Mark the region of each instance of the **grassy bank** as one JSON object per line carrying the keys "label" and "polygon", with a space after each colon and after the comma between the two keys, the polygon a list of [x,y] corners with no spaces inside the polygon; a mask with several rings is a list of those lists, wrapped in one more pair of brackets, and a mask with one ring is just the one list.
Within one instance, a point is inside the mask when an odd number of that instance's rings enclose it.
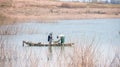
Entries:
{"label": "grassy bank", "polygon": [[[51,1],[47,1],[49,0],[44,1],[40,0],[41,1],[37,0],[34,0],[36,1],[32,0],[27,1],[21,0],[14,0],[10,1],[8,0],[8,3],[6,0],[6,4],[5,2],[1,2],[2,4],[1,6],[0,4],[0,9],[1,9],[0,13],[0,17],[2,18],[5,17],[9,17],[15,19],[15,21],[24,20],[42,20],[44,21],[49,20],[47,21],[52,20],[58,20],[75,19],[88,19],[105,18],[120,18],[120,5],[106,4],[89,3],[72,2],[67,2]],[[10,5],[8,7],[7,3],[8,4]],[[3,19],[2,20],[3,22]]]}
{"label": "grassy bank", "polygon": [[12,7],[12,2],[13,4],[12,0],[1,0],[0,3],[0,7],[2,8],[5,7],[3,8],[8,7]]}
{"label": "grassy bank", "polygon": [[6,0],[2,2],[0,2],[0,7],[22,7],[20,8],[25,7],[39,7],[43,8],[41,7],[48,8],[60,8],[58,7],[65,8],[87,8],[85,7],[94,8],[120,8],[120,5],[118,4],[109,4],[95,3],[88,3],[74,2],[63,2],[52,0],[44,0],[46,1],[38,0],[34,0],[36,1],[32,0],[27,1],[21,0]]}

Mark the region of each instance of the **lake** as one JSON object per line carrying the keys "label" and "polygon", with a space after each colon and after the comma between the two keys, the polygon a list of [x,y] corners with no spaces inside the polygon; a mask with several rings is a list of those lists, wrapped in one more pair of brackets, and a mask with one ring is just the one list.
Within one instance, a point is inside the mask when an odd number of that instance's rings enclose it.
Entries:
{"label": "lake", "polygon": [[[120,48],[120,19],[86,19],[88,20],[82,19],[84,20],[59,20],[51,22],[46,23],[34,20],[32,21],[28,21],[22,22],[16,21],[16,23],[11,25],[1,25],[0,28],[1,45],[0,48],[1,48],[0,55],[0,65],[2,65],[2,67],[9,67],[7,66],[16,67],[32,67],[30,66],[39,67],[49,67],[47,66],[54,67],[59,66],[59,64],[60,63],[61,63],[60,65],[67,66],[67,62],[68,64],[70,60],[70,58],[65,59],[70,55],[74,55],[73,53],[76,48],[74,47],[80,47],[86,45],[92,45],[99,50],[98,55],[100,51],[101,58],[107,58],[110,60],[114,59],[115,51]],[[22,40],[34,42],[36,43],[39,42],[44,43],[48,43],[47,40],[48,34],[52,31],[54,40],[56,40],[57,35],[63,34],[64,36],[65,34],[65,43],[69,43],[70,42],[75,43],[74,46],[70,47],[31,47],[27,46],[23,47],[22,44]],[[120,52],[118,54],[120,57]],[[58,59],[59,61],[58,63]]]}

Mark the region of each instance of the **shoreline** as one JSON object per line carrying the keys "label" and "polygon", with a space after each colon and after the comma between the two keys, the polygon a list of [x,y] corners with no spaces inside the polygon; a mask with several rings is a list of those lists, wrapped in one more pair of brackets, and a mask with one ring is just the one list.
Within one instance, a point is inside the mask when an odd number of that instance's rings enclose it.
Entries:
{"label": "shoreline", "polygon": [[120,5],[116,5],[102,4],[93,4],[83,3],[69,2],[65,2],[49,1],[39,1],[39,3],[36,1],[30,0],[29,3],[25,3],[27,2],[25,1],[24,0],[19,2],[20,1],[12,0],[15,2],[12,2],[12,6],[8,7],[0,7],[1,11],[0,12],[2,15],[13,20],[18,20],[22,21],[27,20],[34,20],[47,21],[51,20],[49,21],[62,20],[71,20],[88,19],[97,19],[114,18],[120,18]]}
{"label": "shoreline", "polygon": [[[75,20],[88,19],[104,19],[117,18],[117,19],[120,18],[120,14],[119,16],[111,15],[106,15],[92,14],[82,14],[80,15],[69,15],[63,16],[65,15],[58,15],[60,16],[56,15],[52,15],[54,16],[49,15],[49,17],[47,14],[47,18],[45,14],[45,16],[19,16],[21,15],[15,16],[11,15],[12,19],[21,20],[40,20],[45,21],[49,20],[47,21],[51,20],[55,21],[53,20]],[[9,15],[9,17],[10,17],[10,16]]]}

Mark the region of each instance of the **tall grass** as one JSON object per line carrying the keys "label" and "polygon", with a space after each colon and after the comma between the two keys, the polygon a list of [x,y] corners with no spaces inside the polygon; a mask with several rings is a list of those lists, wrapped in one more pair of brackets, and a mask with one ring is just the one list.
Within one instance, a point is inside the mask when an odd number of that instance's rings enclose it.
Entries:
{"label": "tall grass", "polygon": [[[0,67],[9,67],[7,66],[11,67],[12,67],[13,62],[11,61],[15,58],[13,58],[14,54],[13,56],[13,52],[12,48],[7,49],[6,40],[2,37],[4,36],[0,36]],[[7,62],[7,65],[6,64]]]}
{"label": "tall grass", "polygon": [[1,25],[0,28],[0,35],[12,35],[23,34],[27,34],[25,33],[30,34],[35,34],[39,32],[37,29],[37,28],[32,27],[28,26],[24,27],[26,26],[18,26],[20,25],[17,26],[16,24],[12,24],[10,25]]}
{"label": "tall grass", "polygon": [[115,51],[115,54],[112,60],[109,65],[109,67],[120,67],[120,49],[118,47]]}
{"label": "tall grass", "polygon": [[96,65],[96,58],[97,60],[95,53],[96,55],[96,51],[95,51],[93,47],[92,49],[92,45],[90,45],[88,46],[80,48],[82,49],[76,48],[74,50],[73,56],[71,56],[71,60],[72,60],[70,64],[68,65],[71,67],[95,67]]}
{"label": "tall grass", "polygon": [[5,29],[1,29],[0,32],[1,35],[16,35],[18,32],[19,31],[18,28],[12,27],[8,27]]}
{"label": "tall grass", "polygon": [[[60,47],[63,49],[63,53],[60,53],[56,51],[56,53],[54,55],[56,54],[57,56],[57,60],[55,61],[49,60],[46,62],[41,61],[41,53],[38,57],[35,53],[32,48],[33,48],[35,47],[30,47],[28,48],[22,47],[23,51],[18,49],[20,47],[16,48],[17,47],[13,48],[9,48],[8,50],[5,46],[6,45],[8,46],[10,44],[5,44],[6,41],[2,38],[4,37],[2,35],[0,38],[0,67],[14,67],[16,66],[15,62],[16,63],[20,66],[18,67],[37,67],[41,66],[48,67],[120,67],[120,51],[118,46],[118,49],[114,52],[115,54],[112,60],[110,60],[106,58],[102,58],[102,56],[100,52],[97,50],[99,50],[95,45],[94,47],[93,43],[89,44],[90,45],[86,44],[79,46],[74,46],[70,48],[74,48],[70,50],[70,53],[64,52],[65,51],[64,48],[66,47]],[[17,60],[14,60],[15,57],[18,57]],[[104,60],[110,61],[108,62],[110,63],[105,62]],[[17,55],[17,52],[21,52],[19,53]],[[14,47],[13,45],[12,47]],[[39,50],[38,51],[39,53]]]}
{"label": "tall grass", "polygon": [[[118,53],[114,52],[116,53],[112,59],[111,61],[109,58],[104,58],[98,50],[99,49],[97,49],[91,45],[86,45],[88,46],[75,47],[73,51],[73,54],[71,55],[64,55],[64,58],[65,59],[56,61],[58,62],[58,67],[65,67],[63,66],[68,67],[120,67],[120,51],[119,53],[117,52]],[[66,62],[63,63],[63,60]],[[60,57],[59,59],[61,59]],[[63,65],[64,64],[66,65]]]}

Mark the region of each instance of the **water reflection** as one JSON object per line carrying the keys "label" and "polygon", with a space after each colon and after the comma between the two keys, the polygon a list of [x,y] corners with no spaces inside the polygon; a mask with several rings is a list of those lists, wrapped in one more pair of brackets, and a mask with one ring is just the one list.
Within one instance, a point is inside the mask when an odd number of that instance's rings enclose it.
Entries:
{"label": "water reflection", "polygon": [[[56,50],[58,55],[59,52],[59,56],[62,56],[64,54],[65,50],[64,51],[65,47],[66,46],[61,46],[57,47],[53,46],[55,47],[49,46],[48,48],[47,61],[52,61],[54,58],[53,54],[54,56],[56,53],[55,54]],[[57,49],[52,49],[55,48]],[[69,48],[70,48],[70,47],[69,46]],[[61,51],[58,51],[59,50]]]}
{"label": "water reflection", "polygon": [[48,54],[47,57],[48,55],[47,59],[48,61],[52,60],[52,46],[49,46],[48,49]]}

